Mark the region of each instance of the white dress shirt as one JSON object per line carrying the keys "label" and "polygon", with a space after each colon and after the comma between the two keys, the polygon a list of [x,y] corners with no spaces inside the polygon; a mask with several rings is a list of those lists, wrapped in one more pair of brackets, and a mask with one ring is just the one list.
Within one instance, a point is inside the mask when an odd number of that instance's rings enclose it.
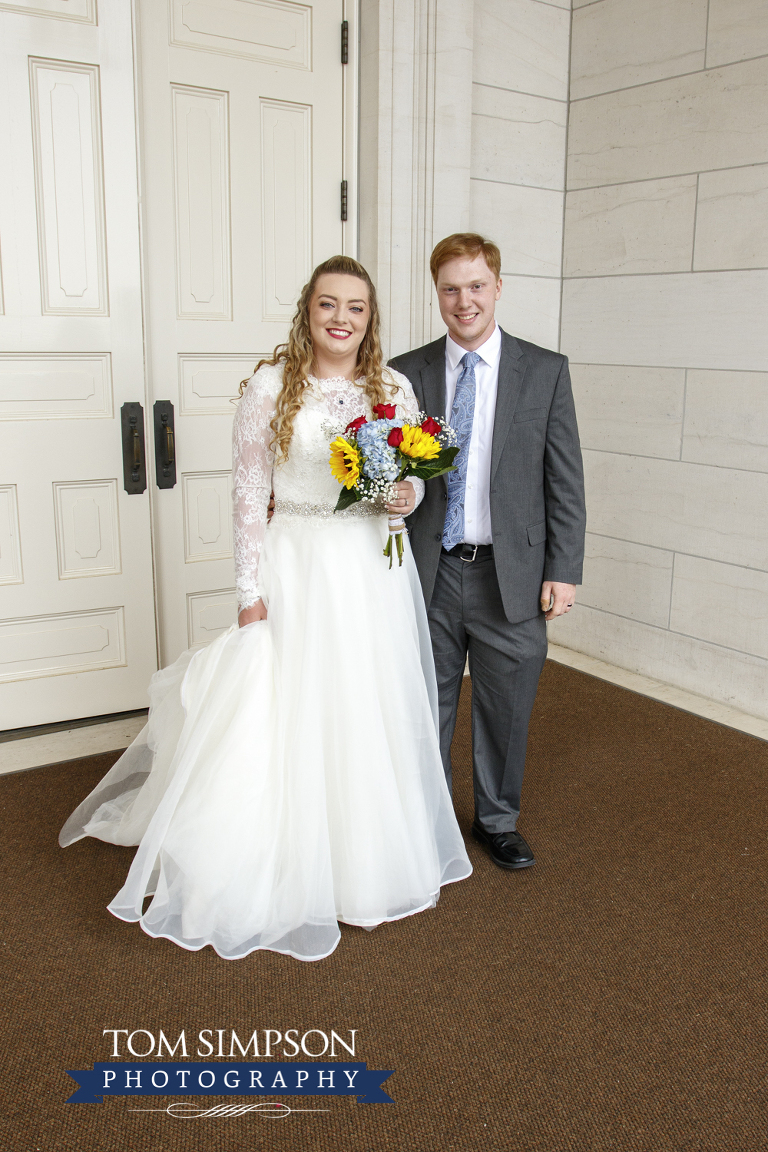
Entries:
{"label": "white dress shirt", "polygon": [[[492,539],[489,492],[492,442],[501,350],[501,330],[497,324],[486,342],[475,350],[480,360],[475,366],[476,395],[467,469],[464,509],[465,515],[465,528],[464,541],[470,544],[491,544]],[[461,361],[467,350],[458,345],[448,333],[446,345],[446,419],[450,418]]]}

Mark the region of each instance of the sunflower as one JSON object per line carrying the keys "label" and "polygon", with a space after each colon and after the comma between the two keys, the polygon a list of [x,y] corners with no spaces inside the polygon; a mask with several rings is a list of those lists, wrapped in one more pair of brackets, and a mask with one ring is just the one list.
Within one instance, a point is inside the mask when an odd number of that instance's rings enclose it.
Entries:
{"label": "sunflower", "polygon": [[331,471],[335,478],[348,489],[354,486],[360,475],[360,453],[356,446],[350,444],[348,440],[339,435],[330,445],[331,449],[330,465]]}
{"label": "sunflower", "polygon": [[424,432],[420,426],[410,426],[405,423],[402,427],[403,439],[399,446],[400,452],[404,455],[412,458],[429,460],[439,456],[441,449],[440,444],[433,435]]}

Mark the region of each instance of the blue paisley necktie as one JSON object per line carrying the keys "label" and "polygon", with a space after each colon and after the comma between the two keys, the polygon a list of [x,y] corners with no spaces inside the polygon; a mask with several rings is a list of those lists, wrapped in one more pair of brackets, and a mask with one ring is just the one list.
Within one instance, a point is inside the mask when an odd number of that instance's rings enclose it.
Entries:
{"label": "blue paisley necktie", "polygon": [[458,377],[449,425],[456,431],[459,451],[455,459],[455,470],[446,476],[448,498],[446,516],[442,538],[443,546],[447,551],[464,541],[465,524],[464,503],[468,461],[474,413],[476,388],[475,366],[482,359],[476,352],[467,352],[461,360],[462,367]]}

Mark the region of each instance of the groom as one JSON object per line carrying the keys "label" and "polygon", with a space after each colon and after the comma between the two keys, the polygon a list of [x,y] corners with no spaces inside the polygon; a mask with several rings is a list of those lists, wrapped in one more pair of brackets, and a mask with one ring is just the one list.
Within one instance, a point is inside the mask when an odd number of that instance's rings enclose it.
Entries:
{"label": "groom", "polygon": [[581,576],[585,527],[582,463],[567,358],[505,333],[493,316],[502,289],[500,249],[477,233],[450,235],[435,247],[429,263],[448,336],[391,360],[391,365],[409,378],[424,412],[449,419],[461,445],[454,472],[427,485],[425,499],[409,519],[410,539],[426,600],[438,682],[441,754],[450,788],[451,780],[450,750],[466,659],[472,681],[472,721],[475,812],[472,835],[486,845],[495,864],[516,870],[535,864],[534,853],[517,830],[529,720],[547,649],[545,621],[570,611]]}

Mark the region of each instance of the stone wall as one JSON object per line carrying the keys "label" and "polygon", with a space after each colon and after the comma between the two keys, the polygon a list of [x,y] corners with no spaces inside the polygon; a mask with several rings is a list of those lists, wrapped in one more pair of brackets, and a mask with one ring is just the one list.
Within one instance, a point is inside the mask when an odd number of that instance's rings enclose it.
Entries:
{"label": "stone wall", "polygon": [[574,0],[572,40],[561,347],[570,356],[584,452],[589,512],[586,574],[578,608],[549,633],[555,642],[764,717],[768,716],[768,105],[768,6],[764,0],[592,0]]}

